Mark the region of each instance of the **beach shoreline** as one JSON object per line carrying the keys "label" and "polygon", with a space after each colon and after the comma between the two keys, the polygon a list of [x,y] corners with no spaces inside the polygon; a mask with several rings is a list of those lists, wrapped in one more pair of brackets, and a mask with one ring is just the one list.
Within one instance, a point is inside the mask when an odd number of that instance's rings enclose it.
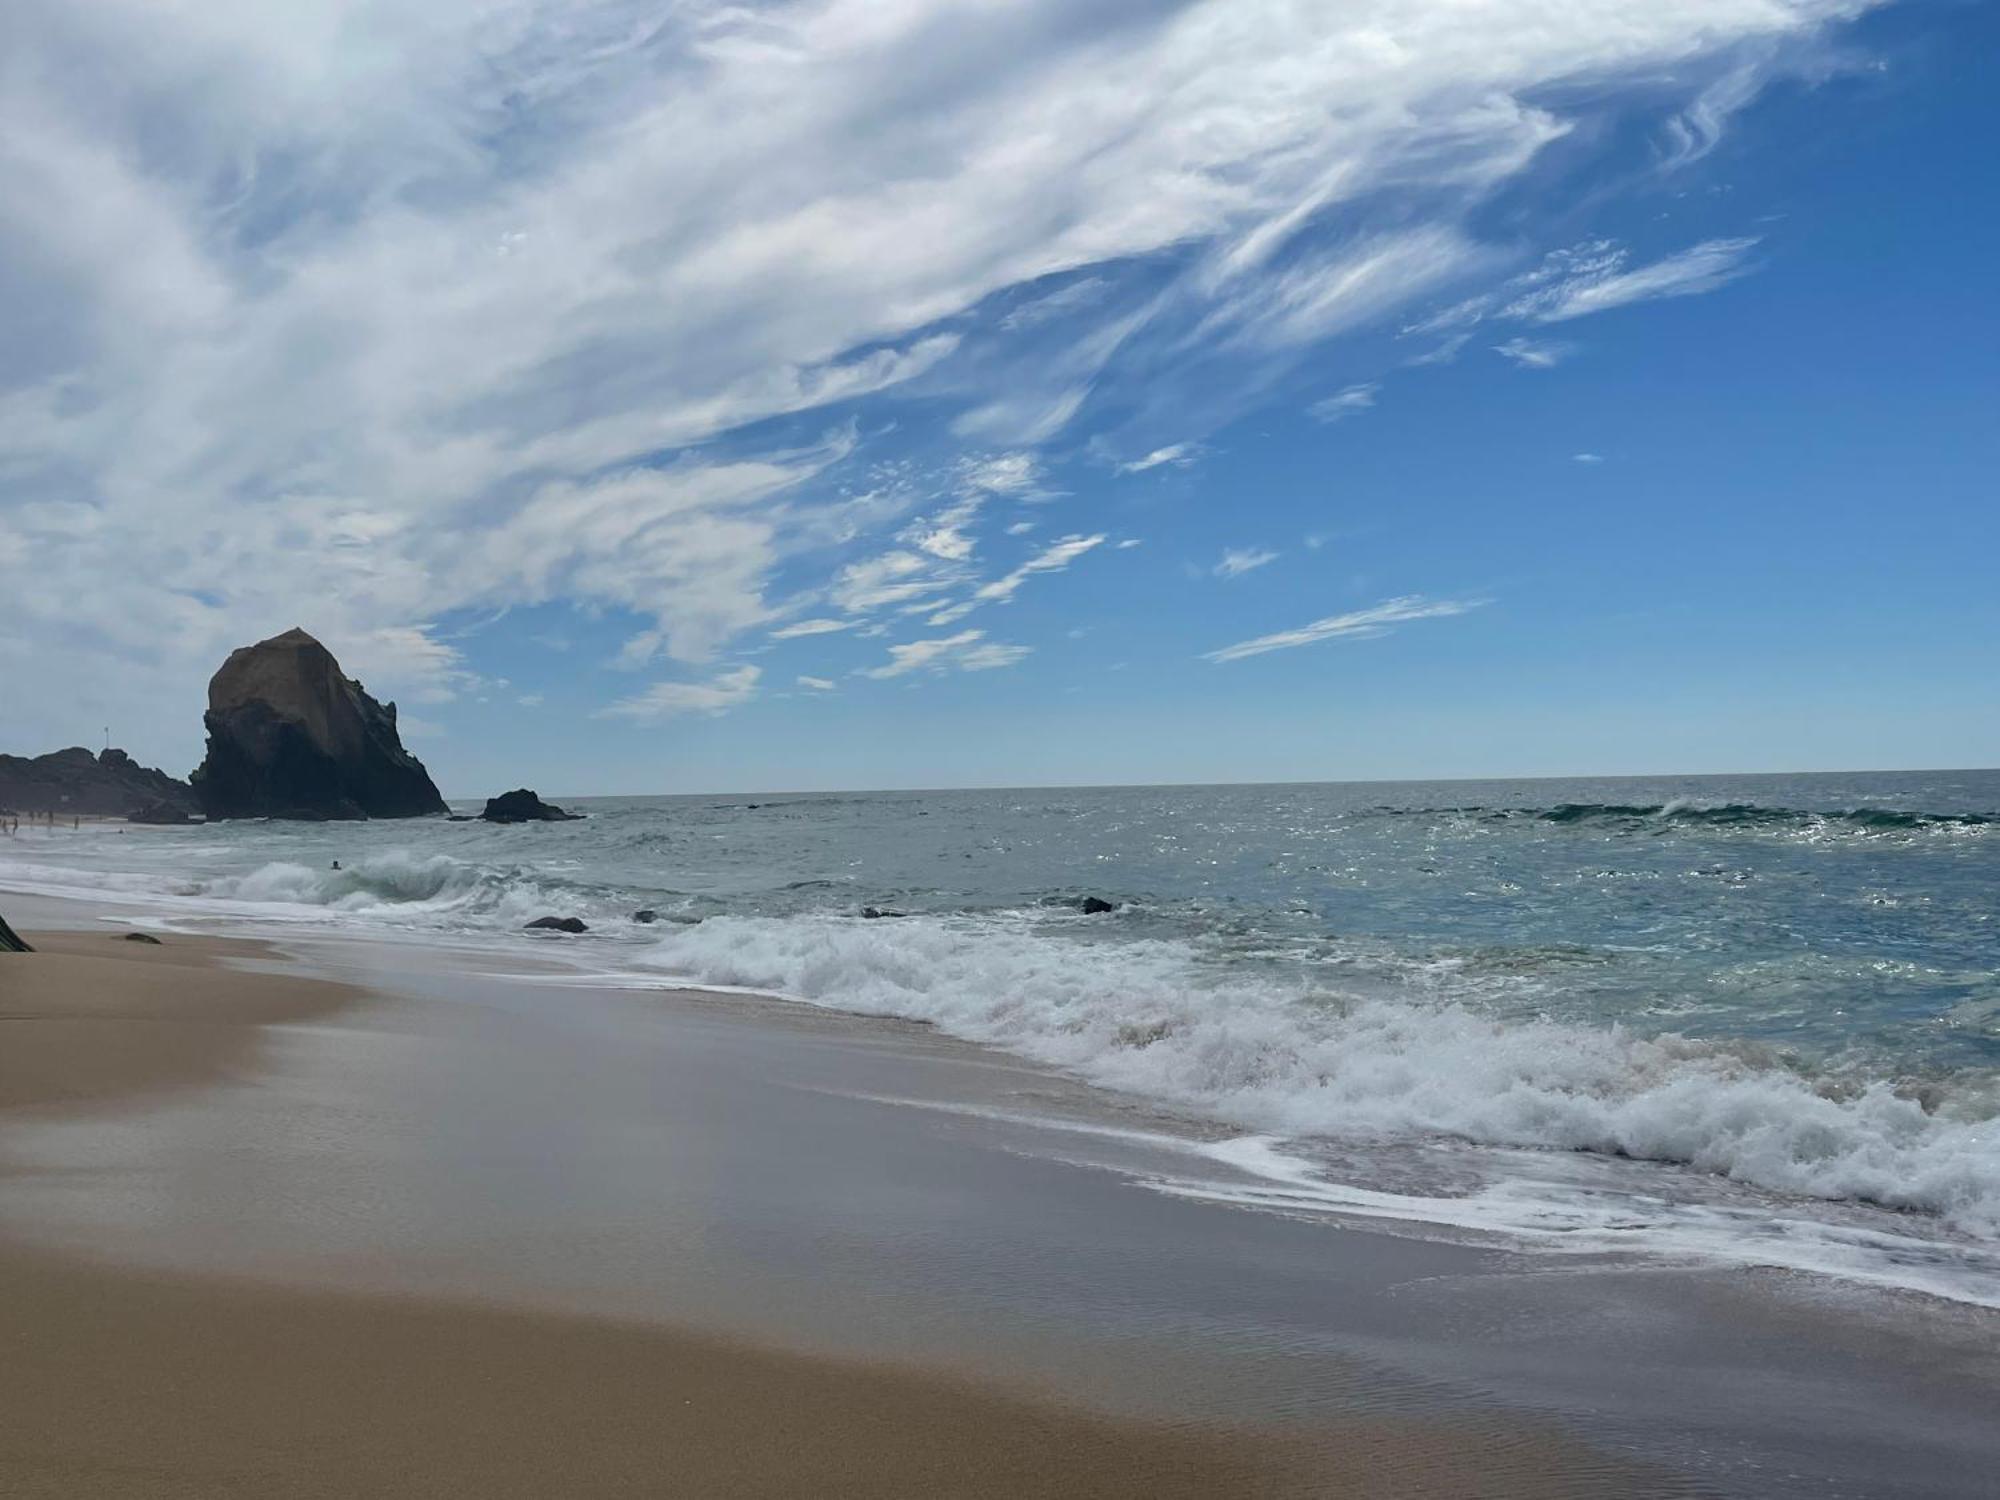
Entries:
{"label": "beach shoreline", "polygon": [[[115,1399],[91,1389],[110,1353],[53,1354],[65,1320],[92,1298],[216,1334],[189,1388],[217,1411],[243,1370],[262,1367],[251,1328],[296,1317],[298,1347],[349,1351],[305,1362],[331,1390],[366,1389],[350,1339],[381,1349],[375,1375],[413,1402],[552,1339],[566,1349],[563,1399],[589,1406],[595,1367],[618,1375],[604,1469],[581,1457],[573,1493],[620,1492],[617,1475],[676,1460],[644,1433],[646,1380],[671,1385],[727,1350],[729,1390],[786,1390],[782,1413],[741,1394],[739,1406],[818,1437],[798,1450],[811,1473],[849,1473],[857,1493],[1848,1493],[1975,1494],[1996,1447],[1976,1415],[2000,1381],[1991,1316],[1755,1275],[1585,1256],[1544,1260],[1157,1192],[1190,1170],[1210,1133],[931,1029],[743,996],[594,987],[587,974],[417,945],[273,930],[263,945],[159,931],[159,948],[108,934],[121,908],[10,896],[45,966],[87,976],[74,1016],[37,1012],[73,1033],[0,1125],[6,1259],[58,1321],[11,1332],[55,1394],[36,1420],[56,1446],[17,1454],[24,1486],[91,1460],[97,1432],[63,1418]],[[436,1442],[408,1415],[398,1464],[428,1464],[441,1493],[510,1492],[464,1453],[542,1427],[499,1399],[440,1406]],[[110,969],[184,998],[207,1016],[169,1077],[122,1072],[116,1032],[159,1029],[105,987]],[[951,1451],[980,1455],[981,1473],[939,1492],[928,1420],[891,1421],[909,1392],[951,1390],[950,1430],[993,1419]],[[703,1493],[789,1493],[805,1486],[714,1450]],[[338,1493],[271,1486],[283,1453],[327,1453],[325,1429],[280,1425],[255,1468],[261,1493]],[[867,1453],[813,1445],[856,1417],[831,1388],[879,1396]],[[371,1334],[415,1307],[464,1362]],[[249,1461],[226,1424],[186,1438],[187,1464]],[[1035,1469],[1052,1421],[1075,1422],[1077,1465]],[[1200,1483],[1179,1492],[1142,1455],[1167,1452]],[[374,1480],[338,1463],[324,1470],[353,1492]],[[153,1471],[122,1494],[176,1493]],[[311,1419],[374,1423],[353,1405]]]}
{"label": "beach shoreline", "polygon": [[[131,1263],[113,1247],[59,1249],[0,1235],[0,1272],[12,1290],[0,1318],[18,1388],[0,1457],[0,1488],[17,1495],[259,1495],[627,1493],[669,1480],[675,1492],[726,1495],[1257,1495],[1536,1492],[1568,1467],[1616,1482],[1627,1471],[1545,1432],[1488,1423],[1462,1433],[1443,1423],[1374,1417],[1345,1425],[1138,1419],[946,1370],[788,1350],[699,1330],[491,1303],[474,1283],[398,1295],[392,1266],[375,1292]],[[369,1002],[364,989],[328,978],[280,971],[274,948],[249,940],[168,935],[156,946],[105,933],[30,929],[36,953],[10,958],[0,1002],[10,1041],[0,1078],[0,1204],[36,1170],[6,1159],[22,1121],[141,1118],[173,1097],[264,1086],[270,1032],[311,1025]]]}

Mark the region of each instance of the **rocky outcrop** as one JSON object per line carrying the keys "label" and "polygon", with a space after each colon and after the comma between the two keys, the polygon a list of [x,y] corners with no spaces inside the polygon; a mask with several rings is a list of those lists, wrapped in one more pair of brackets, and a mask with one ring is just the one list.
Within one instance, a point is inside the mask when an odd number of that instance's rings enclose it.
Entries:
{"label": "rocky outcrop", "polygon": [[191,779],[202,808],[211,819],[269,817],[322,820],[443,814],[447,808],[426,769],[400,742],[394,703],[378,703],[355,681],[344,676],[330,652],[304,630],[296,629],[232,653],[209,684],[207,756]]}
{"label": "rocky outcrop", "polygon": [[36,757],[0,755],[0,806],[21,813],[53,813],[63,816],[128,817],[143,808],[158,808],[165,814],[160,821],[184,821],[198,806],[192,787],[159,770],[138,765],[123,749],[110,748],[96,755],[84,747],[73,747]]}
{"label": "rocky outcrop", "polygon": [[525,924],[525,930],[543,930],[558,931],[570,934],[580,934],[589,930],[587,926],[580,918],[570,917],[543,916]]}
{"label": "rocky outcrop", "polygon": [[194,821],[187,808],[161,801],[147,803],[133,810],[127,815],[130,822],[155,825],[184,825]]}
{"label": "rocky outcrop", "polygon": [[21,953],[33,951],[30,946],[16,934],[3,917],[0,917],[0,952],[12,952]]}
{"label": "rocky outcrop", "polygon": [[537,821],[559,821],[580,819],[583,815],[571,813],[542,801],[534,791],[522,788],[488,800],[481,815],[484,820],[497,823],[515,823]]}

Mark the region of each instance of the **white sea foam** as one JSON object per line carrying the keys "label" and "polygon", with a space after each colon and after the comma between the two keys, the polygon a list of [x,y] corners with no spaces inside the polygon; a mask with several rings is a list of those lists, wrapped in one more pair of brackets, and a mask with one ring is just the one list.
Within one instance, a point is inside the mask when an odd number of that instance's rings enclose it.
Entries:
{"label": "white sea foam", "polygon": [[1020,926],[925,918],[869,923],[831,917],[719,918],[662,936],[644,962],[690,980],[770,990],[830,1005],[931,1021],[954,1033],[1073,1069],[1085,1077],[1264,1133],[1387,1140],[1438,1134],[1494,1146],[1571,1150],[1688,1165],[1730,1180],[1788,1194],[1924,1211],[1957,1229],[1986,1236],[2000,1231],[2000,1128],[1973,1103],[1930,1111],[1881,1082],[1846,1091],[1819,1088],[1797,1073],[1714,1044],[1547,1022],[1503,1022],[1455,1003],[1354,997],[1205,974],[1192,947],[1173,941],[1075,943]]}

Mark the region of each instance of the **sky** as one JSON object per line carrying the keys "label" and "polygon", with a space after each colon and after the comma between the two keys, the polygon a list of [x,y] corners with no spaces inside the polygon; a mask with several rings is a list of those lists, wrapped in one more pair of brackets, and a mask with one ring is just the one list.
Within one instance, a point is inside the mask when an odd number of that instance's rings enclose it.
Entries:
{"label": "sky", "polygon": [[603,1],[13,0],[0,53],[0,750],[114,742],[181,774],[200,759],[205,681],[232,648],[301,624],[383,699],[448,794],[640,792],[1990,766],[2000,762],[2000,297],[1994,286],[1997,8],[1958,0],[1011,0]]}

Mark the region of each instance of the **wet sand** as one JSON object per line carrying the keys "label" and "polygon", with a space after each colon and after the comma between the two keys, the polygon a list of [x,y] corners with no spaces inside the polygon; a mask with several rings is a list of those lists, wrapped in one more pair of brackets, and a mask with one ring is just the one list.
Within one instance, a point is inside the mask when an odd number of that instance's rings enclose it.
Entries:
{"label": "wet sand", "polygon": [[[429,1267],[416,1294],[397,1234],[375,1235],[366,1193],[318,1207],[360,1227],[336,1277],[373,1290],[335,1290],[259,1275],[238,1256],[213,1257],[238,1276],[208,1274],[199,1251],[169,1270],[128,1263],[138,1244],[114,1232],[57,1245],[0,1240],[0,1339],[9,1372],[8,1421],[0,1426],[0,1493],[24,1496],[682,1495],[1029,1496],[1431,1495],[1666,1492],[1636,1469],[1522,1423],[1430,1421],[1396,1415],[1299,1422],[1108,1415],[1086,1403],[976,1379],[980,1350],[964,1347],[956,1369],[801,1353],[636,1317],[629,1321],[478,1301],[495,1288],[476,1261],[458,1278]],[[0,966],[0,1152],[34,1130],[174,1128],[171,1107],[241,1092],[281,1115],[312,1100],[288,1095],[282,1052],[301,1027],[380,1024],[382,1003],[351,984],[240,968],[271,959],[260,945],[171,935],[157,948],[104,935],[29,933],[39,951]],[[192,1193],[197,1238],[258,1240],[259,1220],[293,1213],[283,1194],[260,1199],[255,1140],[204,1137],[205,1170],[236,1180],[224,1212],[208,1214],[202,1184],[185,1175],[167,1190]],[[52,1178],[61,1201],[94,1200],[113,1226],[144,1193],[120,1170],[70,1172],[13,1160],[0,1182],[8,1229]],[[165,1250],[181,1243],[187,1221],[169,1212]],[[558,1257],[565,1232],[548,1224]]]}
{"label": "wet sand", "polygon": [[340,985],[286,974],[250,975],[221,968],[220,960],[270,960],[271,950],[256,942],[179,936],[157,946],[108,935],[41,931],[27,937],[35,952],[12,956],[0,980],[0,1021],[7,1046],[0,1050],[0,1110],[112,1100],[214,1082],[253,1065],[261,1028],[321,1016],[355,997]]}

